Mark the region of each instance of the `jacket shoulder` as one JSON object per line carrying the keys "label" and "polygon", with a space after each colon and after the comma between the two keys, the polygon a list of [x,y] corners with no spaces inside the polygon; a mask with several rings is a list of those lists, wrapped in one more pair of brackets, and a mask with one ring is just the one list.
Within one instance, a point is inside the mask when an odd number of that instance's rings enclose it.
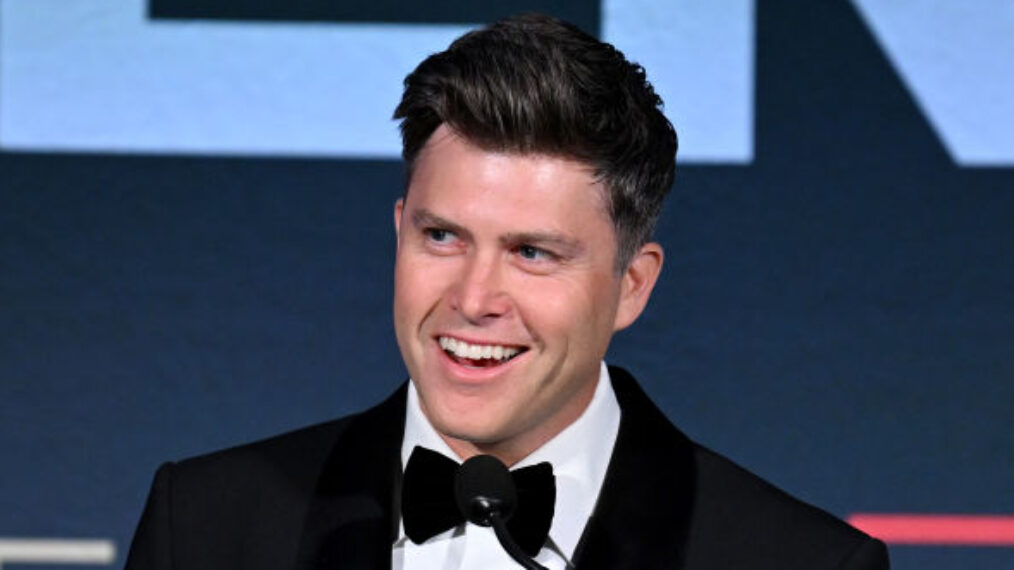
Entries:
{"label": "jacket shoulder", "polygon": [[158,470],[128,556],[127,570],[223,570],[227,569],[260,570],[289,567],[299,554],[309,520],[320,525],[319,516],[359,511],[334,504],[338,494],[354,495],[352,503],[382,504],[384,500],[373,487],[387,487],[398,459],[397,451],[403,429],[405,384],[385,401],[363,412],[217,452],[165,464]]}
{"label": "jacket shoulder", "polygon": [[302,516],[294,507],[304,504],[315,491],[323,466],[348,426],[357,416],[353,415],[173,463],[164,464],[157,474],[170,483],[174,520],[185,521],[193,529],[202,529],[207,532],[222,532],[220,517],[234,521],[250,521],[239,526],[249,529],[260,521],[268,521],[284,512],[293,517]]}
{"label": "jacket shoulder", "polygon": [[[709,560],[709,564],[700,567],[730,568],[887,569],[887,555],[884,545],[829,513],[792,496],[726,458],[698,444],[694,444],[697,493],[695,497],[694,516],[690,531],[688,559]],[[688,568],[698,567],[688,563]]]}
{"label": "jacket shoulder", "polygon": [[[251,442],[181,460],[170,464],[176,483],[184,483],[189,479],[199,479],[204,486],[219,481],[230,486],[242,485],[242,481],[272,476],[287,477],[297,477],[300,472],[315,474],[347,427],[359,414],[356,414],[305,427]],[[243,477],[235,478],[236,473],[241,473]]]}
{"label": "jacket shoulder", "polygon": [[316,488],[322,467],[339,439],[356,416],[350,416],[276,436],[176,462],[165,463],[159,468],[131,546],[126,565],[127,570],[169,570],[183,568],[191,570],[221,570],[230,568],[263,569],[283,567],[289,563],[297,550],[306,507]]}

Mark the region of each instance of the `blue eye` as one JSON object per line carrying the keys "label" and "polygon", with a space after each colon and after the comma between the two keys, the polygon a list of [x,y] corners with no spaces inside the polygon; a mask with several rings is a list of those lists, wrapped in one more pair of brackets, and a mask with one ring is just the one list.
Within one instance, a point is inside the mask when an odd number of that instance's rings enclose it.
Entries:
{"label": "blue eye", "polygon": [[444,229],[436,228],[428,228],[424,230],[424,232],[428,239],[437,243],[448,243],[454,236],[453,232]]}
{"label": "blue eye", "polygon": [[552,258],[551,254],[545,250],[529,245],[522,245],[517,248],[518,255],[525,259],[534,261],[538,260]]}

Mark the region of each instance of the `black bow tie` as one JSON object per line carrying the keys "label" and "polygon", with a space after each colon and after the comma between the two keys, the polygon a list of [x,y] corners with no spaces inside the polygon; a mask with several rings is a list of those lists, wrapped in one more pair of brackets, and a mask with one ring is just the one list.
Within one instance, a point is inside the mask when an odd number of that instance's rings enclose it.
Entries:
{"label": "black bow tie", "polygon": [[[454,480],[459,464],[439,453],[417,446],[413,450],[406,467],[403,480],[401,506],[405,532],[414,543],[420,544],[432,537],[464,523],[466,519],[459,510],[455,501]],[[505,523],[512,537],[529,556],[535,557],[546,541],[553,517],[556,497],[555,480],[551,464],[544,462],[536,465],[511,471],[517,490],[518,505],[515,512]]]}

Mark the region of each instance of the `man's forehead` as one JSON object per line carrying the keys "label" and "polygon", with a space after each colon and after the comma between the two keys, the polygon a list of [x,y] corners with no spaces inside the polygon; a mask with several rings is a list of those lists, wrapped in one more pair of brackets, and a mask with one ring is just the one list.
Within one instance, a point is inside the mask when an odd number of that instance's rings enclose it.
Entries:
{"label": "man's forehead", "polygon": [[599,168],[594,164],[577,156],[565,152],[539,148],[537,145],[530,149],[521,149],[509,143],[501,143],[475,138],[459,131],[444,122],[431,134],[417,156],[416,163],[428,156],[432,160],[435,154],[438,161],[440,155],[436,152],[439,148],[449,145],[463,145],[477,152],[482,152],[508,159],[528,160],[535,159],[552,159],[568,163],[585,172],[594,179],[598,184],[602,184]]}
{"label": "man's forehead", "polygon": [[[429,138],[410,169],[406,198],[417,181],[421,170],[426,171],[426,176],[458,168],[463,154],[484,155],[501,162],[532,163],[542,161],[549,161],[565,164],[574,172],[582,172],[588,179],[587,192],[582,194],[580,203],[601,206],[601,212],[611,219],[608,188],[594,165],[574,157],[556,153],[537,151],[525,151],[480,144],[443,123]],[[430,192],[440,188],[429,188]]]}

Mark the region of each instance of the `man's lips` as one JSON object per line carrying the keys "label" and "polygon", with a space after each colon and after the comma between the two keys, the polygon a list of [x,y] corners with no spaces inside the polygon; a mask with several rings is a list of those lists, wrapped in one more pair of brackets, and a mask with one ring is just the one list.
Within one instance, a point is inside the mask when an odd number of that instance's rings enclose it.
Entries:
{"label": "man's lips", "polygon": [[440,336],[436,339],[440,347],[449,358],[456,363],[471,368],[489,368],[499,366],[506,363],[527,351],[528,347],[521,345],[471,342],[448,336]]}

